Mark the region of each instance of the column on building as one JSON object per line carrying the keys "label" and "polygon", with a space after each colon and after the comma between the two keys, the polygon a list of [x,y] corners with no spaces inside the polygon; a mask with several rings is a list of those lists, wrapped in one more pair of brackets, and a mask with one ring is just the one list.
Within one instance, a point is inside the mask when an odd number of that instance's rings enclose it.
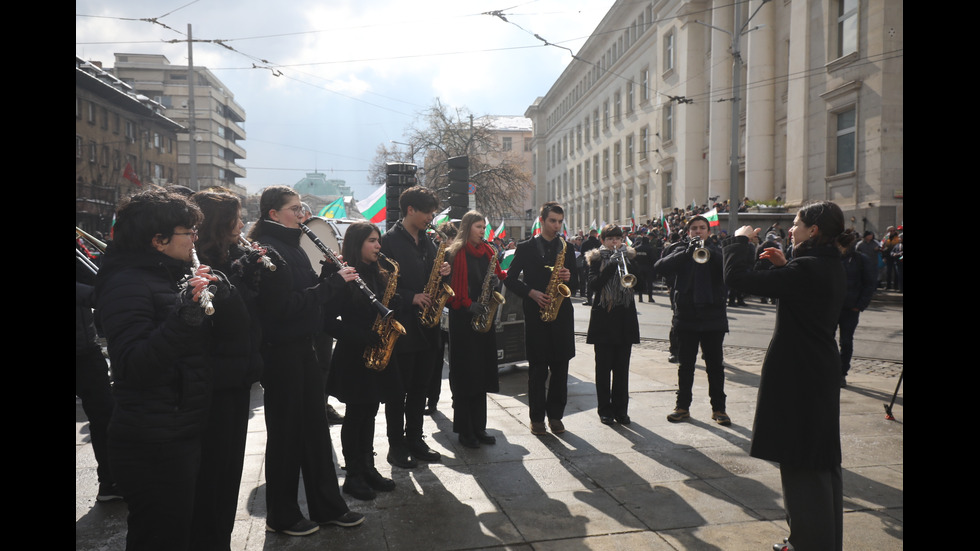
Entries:
{"label": "column on building", "polygon": [[809,101],[808,94],[810,83],[807,67],[810,54],[809,35],[810,19],[809,14],[810,2],[791,2],[790,29],[788,74],[794,77],[789,79],[787,97],[786,192],[786,203],[800,205],[808,195],[807,189],[808,179],[808,127],[807,122]]}
{"label": "column on building", "polygon": [[754,28],[747,36],[747,53],[745,57],[747,66],[746,99],[746,158],[745,195],[754,200],[769,200],[775,198],[773,174],[775,128],[774,124],[775,94],[774,74],[775,38],[775,7],[770,3],[763,4],[763,0],[750,0],[749,13],[756,13],[749,26]]}
{"label": "column on building", "polygon": [[[676,206],[689,205],[695,200],[698,204],[707,202],[708,190],[705,169],[701,154],[704,148],[704,119],[707,110],[706,101],[694,101],[693,103],[675,104],[674,114],[676,127],[675,143],[677,147],[676,159],[675,184],[681,192],[674,198],[680,200]],[[705,73],[704,42],[706,27],[694,22],[695,16],[684,17],[678,33],[677,52],[679,75],[679,84],[674,88],[678,92],[667,92],[672,95],[688,98],[701,98],[705,89]]]}
{"label": "column on building", "polygon": [[[730,197],[730,178],[731,124],[738,124],[733,120],[731,102],[722,102],[717,100],[732,97],[732,70],[731,37],[717,30],[711,29],[711,91],[709,141],[709,196],[718,196],[723,200]],[[712,4],[712,25],[721,29],[731,30],[733,26],[734,9],[728,0],[714,0]]]}

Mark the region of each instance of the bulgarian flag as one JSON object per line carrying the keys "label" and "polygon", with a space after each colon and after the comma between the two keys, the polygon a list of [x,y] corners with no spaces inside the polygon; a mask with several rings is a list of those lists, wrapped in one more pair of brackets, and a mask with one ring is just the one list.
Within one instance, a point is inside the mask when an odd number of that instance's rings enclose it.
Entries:
{"label": "bulgarian flag", "polygon": [[532,229],[532,238],[540,233],[541,233],[540,222],[540,218],[536,219],[531,229]]}
{"label": "bulgarian flag", "polygon": [[450,221],[449,214],[449,210],[448,206],[445,210],[440,213],[435,217],[433,223],[432,221],[433,226],[439,227],[443,223]]}
{"label": "bulgarian flag", "polygon": [[386,219],[386,201],[385,186],[378,186],[380,187],[365,199],[357,202],[357,207],[367,220],[376,224]]}
{"label": "bulgarian flag", "polygon": [[593,230],[597,230],[599,229],[596,224],[596,219],[593,219],[590,224],[589,229],[590,227],[590,231]]}
{"label": "bulgarian flag", "polygon": [[631,223],[631,231],[635,232],[637,228],[635,218],[635,210],[631,211],[631,219],[630,217]]}
{"label": "bulgarian flag", "polygon": [[510,266],[513,260],[516,249],[509,249],[505,250],[502,258],[500,262],[500,266],[501,270],[507,270]]}
{"label": "bulgarian flag", "polygon": [[494,237],[494,233],[489,219],[485,216],[485,225],[484,240],[488,241],[492,241]]}
{"label": "bulgarian flag", "polygon": [[670,230],[669,225],[662,209],[661,214],[661,221],[663,225],[665,231],[665,235],[669,235],[670,234]]}
{"label": "bulgarian flag", "polygon": [[714,227],[720,225],[717,209],[715,208],[702,214],[709,222],[709,227]]}
{"label": "bulgarian flag", "polygon": [[340,197],[324,207],[319,211],[318,216],[326,218],[346,218],[347,216],[346,208],[344,202],[343,197]]}
{"label": "bulgarian flag", "polygon": [[504,222],[502,221],[498,228],[493,232],[493,238],[499,238],[503,239],[506,235],[505,227],[504,226]]}

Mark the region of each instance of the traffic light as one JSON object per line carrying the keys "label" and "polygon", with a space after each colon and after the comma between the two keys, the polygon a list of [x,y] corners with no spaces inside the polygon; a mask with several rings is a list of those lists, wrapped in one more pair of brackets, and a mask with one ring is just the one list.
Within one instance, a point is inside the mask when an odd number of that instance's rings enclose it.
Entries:
{"label": "traffic light", "polygon": [[451,157],[447,161],[449,169],[449,215],[450,219],[461,219],[469,209],[469,188],[470,186],[468,165],[469,167],[468,156],[463,156]]}
{"label": "traffic light", "polygon": [[402,192],[418,183],[416,175],[417,169],[417,165],[409,163],[395,162],[386,162],[386,227],[391,228],[400,218],[399,199]]}

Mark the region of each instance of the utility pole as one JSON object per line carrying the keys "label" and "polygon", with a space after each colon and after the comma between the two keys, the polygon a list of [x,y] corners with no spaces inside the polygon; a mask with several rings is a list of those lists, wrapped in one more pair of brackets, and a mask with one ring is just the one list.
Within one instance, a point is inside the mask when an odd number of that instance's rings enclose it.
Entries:
{"label": "utility pole", "polygon": [[734,2],[734,17],[733,32],[696,20],[695,22],[727,34],[731,39],[731,49],[733,58],[732,77],[732,97],[730,147],[730,188],[729,211],[729,235],[733,235],[738,228],[738,207],[741,199],[738,188],[739,146],[738,142],[740,89],[741,85],[741,69],[743,64],[741,56],[740,43],[742,36],[761,27],[757,26],[750,29],[745,28],[758,12],[769,0],[762,0],[758,7],[742,25],[741,20],[741,2]]}
{"label": "utility pole", "polygon": [[191,24],[187,24],[188,48],[188,92],[189,96],[188,101],[189,129],[189,188],[196,191],[200,191],[197,175],[197,163],[196,132],[195,109],[195,98],[194,85],[195,77],[193,61],[193,49],[192,28]]}

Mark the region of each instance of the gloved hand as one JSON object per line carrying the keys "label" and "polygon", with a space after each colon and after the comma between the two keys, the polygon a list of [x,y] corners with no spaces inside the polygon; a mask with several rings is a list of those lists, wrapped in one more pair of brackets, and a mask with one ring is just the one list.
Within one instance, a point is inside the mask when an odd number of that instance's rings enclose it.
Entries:
{"label": "gloved hand", "polygon": [[468,309],[475,317],[478,317],[486,315],[488,311],[487,307],[481,303],[477,302],[472,302]]}

